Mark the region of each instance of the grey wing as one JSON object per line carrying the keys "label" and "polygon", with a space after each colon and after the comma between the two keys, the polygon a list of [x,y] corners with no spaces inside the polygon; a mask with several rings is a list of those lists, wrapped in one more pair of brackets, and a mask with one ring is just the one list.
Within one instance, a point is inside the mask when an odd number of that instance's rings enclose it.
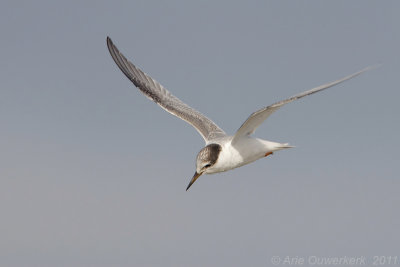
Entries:
{"label": "grey wing", "polygon": [[126,59],[124,55],[120,52],[109,37],[107,37],[107,46],[112,57],[120,69],[137,88],[150,99],[155,102],[168,112],[184,120],[190,124],[199,132],[206,142],[226,135],[224,131],[220,128],[212,121],[174,96],[160,84],[155,80],[146,74]]}
{"label": "grey wing", "polygon": [[232,144],[234,144],[236,140],[240,139],[241,137],[249,135],[253,133],[261,123],[269,117],[273,113],[281,107],[286,104],[298,99],[318,92],[327,89],[345,81],[355,77],[365,72],[378,66],[371,66],[362,70],[338,80],[328,83],[306,91],[296,95],[289,98],[275,103],[271,105],[261,109],[251,114],[249,117],[242,125],[235,134],[232,140]]}

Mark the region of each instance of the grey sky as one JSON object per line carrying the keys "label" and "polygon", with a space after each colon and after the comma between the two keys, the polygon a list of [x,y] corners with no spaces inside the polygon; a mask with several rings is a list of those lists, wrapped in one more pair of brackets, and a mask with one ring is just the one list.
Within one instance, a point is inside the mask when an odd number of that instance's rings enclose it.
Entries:
{"label": "grey sky", "polygon": [[[271,256],[366,256],[370,263],[373,255],[400,256],[398,245],[400,241],[398,204],[400,200],[399,159],[399,124],[400,22],[399,1],[83,1],[3,1],[0,10],[1,49],[0,54],[0,266],[270,266]],[[232,134],[253,111],[299,92],[336,79],[373,64],[383,63],[382,67],[326,91],[289,104],[270,117],[256,132],[256,136],[273,141],[288,142],[297,148],[279,152],[268,158],[229,172],[201,177],[187,193],[185,189],[195,170],[195,155],[203,147],[203,140],[191,126],[165,112],[142,95],[117,68],[108,53],[105,40],[108,34],[129,59],[184,101],[210,117],[227,132]]]}

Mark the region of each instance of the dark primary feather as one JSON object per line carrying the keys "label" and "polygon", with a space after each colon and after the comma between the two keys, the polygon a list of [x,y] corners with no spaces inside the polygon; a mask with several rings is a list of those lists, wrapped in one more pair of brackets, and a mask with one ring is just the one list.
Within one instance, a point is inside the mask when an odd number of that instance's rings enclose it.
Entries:
{"label": "dark primary feather", "polygon": [[176,97],[174,96],[160,84],[142,71],[126,59],[124,55],[120,52],[109,37],[107,37],[107,46],[112,57],[120,69],[126,76],[140,91],[167,111],[172,114],[184,120],[196,128],[198,132],[202,135],[206,142],[219,137],[225,136],[225,132],[209,119],[199,112],[184,103]]}

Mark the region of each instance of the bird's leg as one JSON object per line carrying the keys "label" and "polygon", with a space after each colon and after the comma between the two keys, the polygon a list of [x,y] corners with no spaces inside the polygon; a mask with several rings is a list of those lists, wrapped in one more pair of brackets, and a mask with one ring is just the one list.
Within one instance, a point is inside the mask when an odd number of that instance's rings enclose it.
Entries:
{"label": "bird's leg", "polygon": [[264,157],[266,157],[273,154],[273,152],[267,152]]}

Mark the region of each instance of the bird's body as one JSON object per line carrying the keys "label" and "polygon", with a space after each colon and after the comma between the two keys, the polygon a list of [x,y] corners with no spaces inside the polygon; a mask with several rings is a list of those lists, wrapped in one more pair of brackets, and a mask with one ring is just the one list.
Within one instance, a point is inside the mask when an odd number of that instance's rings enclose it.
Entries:
{"label": "bird's body", "polygon": [[329,88],[354,77],[372,68],[373,67],[369,67],[338,80],[322,85],[289,98],[275,103],[259,110],[250,115],[233,136],[229,136],[211,120],[196,110],[187,105],[173,95],[155,80],[146,74],[126,59],[115,46],[109,37],[107,37],[107,46],[112,57],[121,70],[147,97],[155,102],[168,112],[191,124],[200,134],[205,141],[206,145],[197,155],[196,166],[196,171],[186,190],[193,184],[200,175],[205,174],[210,174],[227,171],[250,163],[267,156],[276,151],[293,147],[285,143],[280,143],[254,138],[251,135],[261,123],[277,110],[284,105],[298,99]]}
{"label": "bird's body", "polygon": [[241,138],[234,146],[232,143],[233,136],[227,136],[219,139],[213,140],[212,144],[217,144],[221,146],[221,150],[218,157],[217,161],[211,166],[204,171],[205,174],[210,174],[227,171],[232,169],[237,168],[255,161],[259,159],[267,156],[276,151],[283,149],[293,147],[286,144],[278,143],[251,137],[252,136],[248,136]]}

